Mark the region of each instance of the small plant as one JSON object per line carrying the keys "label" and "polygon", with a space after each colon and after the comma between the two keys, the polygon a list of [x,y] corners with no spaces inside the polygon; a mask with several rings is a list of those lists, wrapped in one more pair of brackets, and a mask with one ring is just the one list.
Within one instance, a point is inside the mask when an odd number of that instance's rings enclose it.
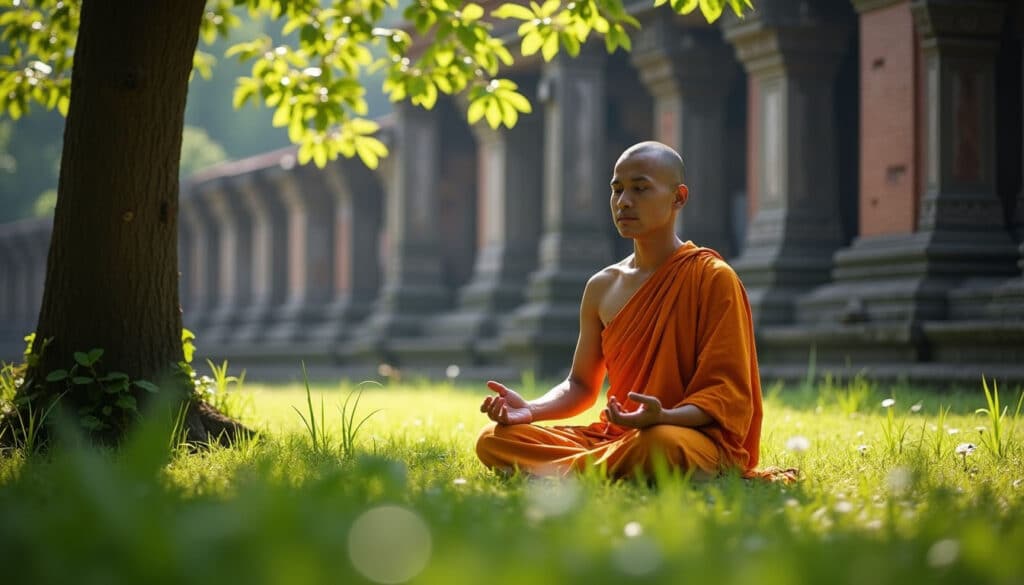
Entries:
{"label": "small plant", "polygon": [[1001,407],[997,384],[993,381],[992,390],[988,386],[987,381],[983,377],[982,385],[988,407],[975,410],[976,414],[985,414],[989,422],[988,432],[981,432],[980,441],[989,453],[997,459],[1004,459],[1014,445],[1014,434],[1024,401],[1024,391],[1020,395],[1013,416],[1006,420],[1008,407]]}
{"label": "small plant", "polygon": [[936,459],[940,459],[943,456],[945,439],[947,435],[946,422],[947,417],[950,411],[950,407],[940,405],[938,411],[938,416],[936,428],[935,439],[933,446],[933,453]]}
{"label": "small plant", "polygon": [[160,389],[151,382],[144,380],[131,380],[129,376],[122,372],[110,372],[102,375],[96,367],[105,350],[96,348],[86,352],[73,352],[75,363],[70,370],[60,369],[50,372],[45,378],[48,383],[64,382],[68,392],[74,389],[80,425],[90,432],[99,432],[114,428],[124,428],[132,418],[138,416],[138,403],[132,392],[132,387],[151,393],[157,393]]}
{"label": "small plant", "polygon": [[308,419],[297,407],[292,407],[299,415],[311,436],[313,450],[315,454],[322,455],[327,454],[328,445],[331,441],[324,424],[325,418],[323,399],[321,395],[320,416],[320,423],[318,428],[316,415],[313,406],[307,371],[304,362],[301,362],[304,383],[307,401],[309,417]]}
{"label": "small plant", "polygon": [[[194,380],[195,389],[205,401],[226,415],[235,418],[240,418],[251,405],[240,392],[243,388],[246,372],[244,368],[238,377],[228,375],[228,361],[224,360],[220,366],[207,359],[213,377],[203,376]],[[234,385],[233,390],[229,390],[229,385]]]}
{"label": "small plant", "polygon": [[[343,458],[347,458],[353,455],[356,438],[360,429],[370,418],[382,409],[377,409],[364,417],[355,425],[355,419],[362,393],[361,387],[357,392],[355,391],[349,393],[344,402],[339,408],[342,424],[342,431],[341,454]],[[353,394],[356,394],[356,400],[352,407],[351,411],[349,411],[349,402]]]}
{"label": "small plant", "polygon": [[17,418],[19,430],[14,432],[15,447],[29,453],[36,452],[41,446],[41,430],[55,407],[65,394],[61,394],[50,402],[45,409],[39,410],[33,408],[30,404],[23,410],[27,411],[23,416],[22,409],[16,409],[13,416]]}
{"label": "small plant", "polygon": [[891,456],[896,456],[902,454],[903,448],[909,428],[909,425],[904,417],[897,418],[895,412],[895,406],[896,402],[894,396],[882,401],[881,406],[887,410],[885,422],[882,424],[883,436],[887,452]]}

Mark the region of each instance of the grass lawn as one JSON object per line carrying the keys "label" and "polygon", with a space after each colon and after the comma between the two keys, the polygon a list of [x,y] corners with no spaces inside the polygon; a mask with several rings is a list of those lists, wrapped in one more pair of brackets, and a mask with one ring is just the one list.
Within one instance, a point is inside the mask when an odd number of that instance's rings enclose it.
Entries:
{"label": "grass lawn", "polygon": [[[980,383],[974,392],[941,394],[856,383],[800,389],[767,388],[761,465],[798,466],[805,476],[795,485],[752,483],[731,476],[700,484],[677,477],[661,477],[656,488],[629,482],[610,483],[592,475],[565,480],[499,479],[478,465],[472,447],[485,418],[477,411],[483,388],[414,382],[365,387],[353,423],[379,409],[355,435],[339,409],[355,386],[316,384],[310,394],[318,427],[316,447],[299,411],[309,420],[307,396],[303,386],[248,386],[231,397],[231,409],[264,432],[264,441],[195,454],[160,455],[166,438],[150,432],[117,453],[69,449],[39,457],[16,452],[0,459],[0,558],[4,583],[434,583],[438,584],[629,583],[1024,583],[1024,426],[1014,414],[1020,390],[1003,388],[1002,401],[1010,407],[996,434],[992,418],[974,411],[987,405]],[[533,396],[542,390],[528,383],[516,386]],[[599,406],[579,421],[593,420]]]}

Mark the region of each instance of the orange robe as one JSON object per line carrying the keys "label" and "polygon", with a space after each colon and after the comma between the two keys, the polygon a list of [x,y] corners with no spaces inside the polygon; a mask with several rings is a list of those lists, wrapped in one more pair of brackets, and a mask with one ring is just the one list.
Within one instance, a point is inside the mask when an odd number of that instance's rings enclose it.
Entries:
{"label": "orange robe", "polygon": [[640,406],[626,397],[631,390],[657,397],[665,409],[693,404],[713,418],[713,422],[697,429],[661,424],[637,431],[610,423],[602,412],[601,420],[586,426],[487,425],[477,443],[477,455],[486,466],[503,469],[518,468],[537,475],[564,473],[597,464],[612,477],[625,477],[638,472],[651,473],[656,452],[674,467],[714,474],[729,468],[738,469],[746,476],[752,476],[758,463],[762,412],[762,401],[751,314],[745,290],[734,271],[715,251],[686,242],[642,284],[602,332],[601,345],[610,385],[608,392],[629,412]]}

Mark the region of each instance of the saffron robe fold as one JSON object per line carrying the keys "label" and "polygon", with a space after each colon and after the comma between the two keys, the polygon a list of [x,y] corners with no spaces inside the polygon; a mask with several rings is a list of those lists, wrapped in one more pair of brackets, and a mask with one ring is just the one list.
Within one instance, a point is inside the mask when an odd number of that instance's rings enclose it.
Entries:
{"label": "saffron robe fold", "polygon": [[642,470],[649,473],[655,451],[666,457],[669,464],[714,473],[727,468],[739,469],[745,476],[756,476],[762,416],[762,400],[751,313],[745,290],[735,272],[715,251],[686,242],[642,284],[600,334],[609,383],[608,398],[614,396],[629,412],[640,406],[626,397],[630,391],[657,397],[665,409],[694,404],[713,419],[712,423],[695,429],[661,424],[638,431],[610,423],[602,412],[601,420],[587,426],[489,425],[481,434],[476,450],[481,460],[490,467],[517,467],[533,473],[564,472],[590,464],[605,464],[610,475],[621,477]]}

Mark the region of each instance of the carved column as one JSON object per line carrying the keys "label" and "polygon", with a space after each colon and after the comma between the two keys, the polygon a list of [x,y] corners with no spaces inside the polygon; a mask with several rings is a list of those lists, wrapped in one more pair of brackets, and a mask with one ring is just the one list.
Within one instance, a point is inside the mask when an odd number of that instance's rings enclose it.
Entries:
{"label": "carved column", "polygon": [[288,287],[287,257],[288,253],[287,226],[287,215],[284,205],[276,193],[274,176],[285,172],[277,165],[237,177],[236,184],[242,205],[251,219],[251,273],[252,281],[251,302],[241,314],[240,321],[234,340],[237,344],[254,344],[263,340],[266,333],[274,324],[274,315],[278,313],[285,303]]}
{"label": "carved column", "polygon": [[251,219],[241,201],[242,196],[235,184],[235,177],[226,177],[215,180],[200,195],[218,234],[217,267],[216,273],[218,294],[217,309],[210,317],[209,325],[204,332],[204,341],[213,344],[228,343],[238,325],[240,313],[250,301],[252,288],[251,274],[252,240]]}
{"label": "carved column", "polygon": [[837,169],[837,135],[834,123],[834,85],[839,63],[848,43],[850,12],[848,3],[832,0],[810,3],[791,0],[767,0],[759,4],[759,12],[726,27],[726,37],[733,44],[750,77],[754,102],[750,123],[751,172],[757,192],[749,194],[757,201],[756,213],[748,229],[743,254],[732,262],[748,290],[755,318],[760,325],[791,322],[797,296],[830,279],[833,252],[842,244]]}
{"label": "carved column", "polygon": [[[521,117],[514,128],[493,130],[482,121],[473,128],[477,144],[477,252],[472,277],[458,292],[457,306],[454,310],[430,321],[431,341],[418,349],[421,360],[430,359],[441,365],[456,363],[464,366],[487,361],[501,361],[500,344],[497,338],[501,322],[524,300],[525,290],[524,284],[536,266],[538,244],[541,234],[541,222],[537,220],[542,208],[543,170],[543,136],[542,115],[535,113]],[[521,81],[520,90],[528,96],[536,91],[536,81]]]}
{"label": "carved column", "polygon": [[334,270],[333,297],[325,311],[323,323],[313,334],[314,339],[329,343],[343,342],[350,337],[358,323],[369,314],[380,284],[379,237],[381,231],[384,191],[377,177],[357,159],[341,159],[328,165],[323,171],[326,188],[334,203]]}
{"label": "carved column", "polygon": [[740,154],[727,151],[726,120],[727,97],[732,83],[739,71],[733,57],[733,49],[723,40],[720,30],[707,26],[679,26],[672,11],[658,10],[646,18],[631,57],[655,100],[655,138],[680,152],[686,168],[685,180],[690,188],[690,198],[679,217],[679,232],[682,238],[712,248],[729,258],[735,253],[732,237],[732,194],[728,188],[728,176]]}
{"label": "carved column", "polygon": [[331,297],[334,278],[334,212],[332,196],[325,188],[322,171],[311,165],[291,168],[287,164],[276,177],[275,188],[286,210],[287,224],[287,271],[288,293],[285,305],[279,309],[276,325],[267,334],[267,340],[277,342],[291,342],[308,340],[314,326],[322,324],[323,310]]}
{"label": "carved column", "polygon": [[220,248],[218,231],[205,204],[204,191],[211,189],[207,183],[196,184],[187,197],[182,198],[180,205],[180,222],[187,224],[185,229],[189,235],[189,242],[190,274],[185,280],[191,283],[191,289],[186,297],[182,299],[183,320],[184,326],[196,334],[198,343],[202,340],[218,302],[218,273]]}
{"label": "carved column", "polygon": [[544,138],[543,235],[540,243],[538,268],[530,276],[526,304],[518,309],[502,332],[502,348],[518,366],[532,369],[541,376],[563,372],[569,367],[578,332],[578,309],[585,283],[594,272],[612,261],[612,248],[607,229],[609,218],[607,181],[614,161],[608,161],[604,152],[606,104],[603,49],[586,48],[576,60],[561,55],[545,66],[536,104],[544,110]]}
{"label": "carved column", "polygon": [[420,334],[424,319],[448,306],[450,296],[442,281],[437,196],[440,148],[440,132],[438,114],[404,103],[396,104],[395,135],[390,154],[382,164],[382,175],[386,183],[385,226],[388,253],[382,289],[371,314],[346,346],[343,353],[360,361],[391,360],[388,340],[398,337],[414,337]]}

